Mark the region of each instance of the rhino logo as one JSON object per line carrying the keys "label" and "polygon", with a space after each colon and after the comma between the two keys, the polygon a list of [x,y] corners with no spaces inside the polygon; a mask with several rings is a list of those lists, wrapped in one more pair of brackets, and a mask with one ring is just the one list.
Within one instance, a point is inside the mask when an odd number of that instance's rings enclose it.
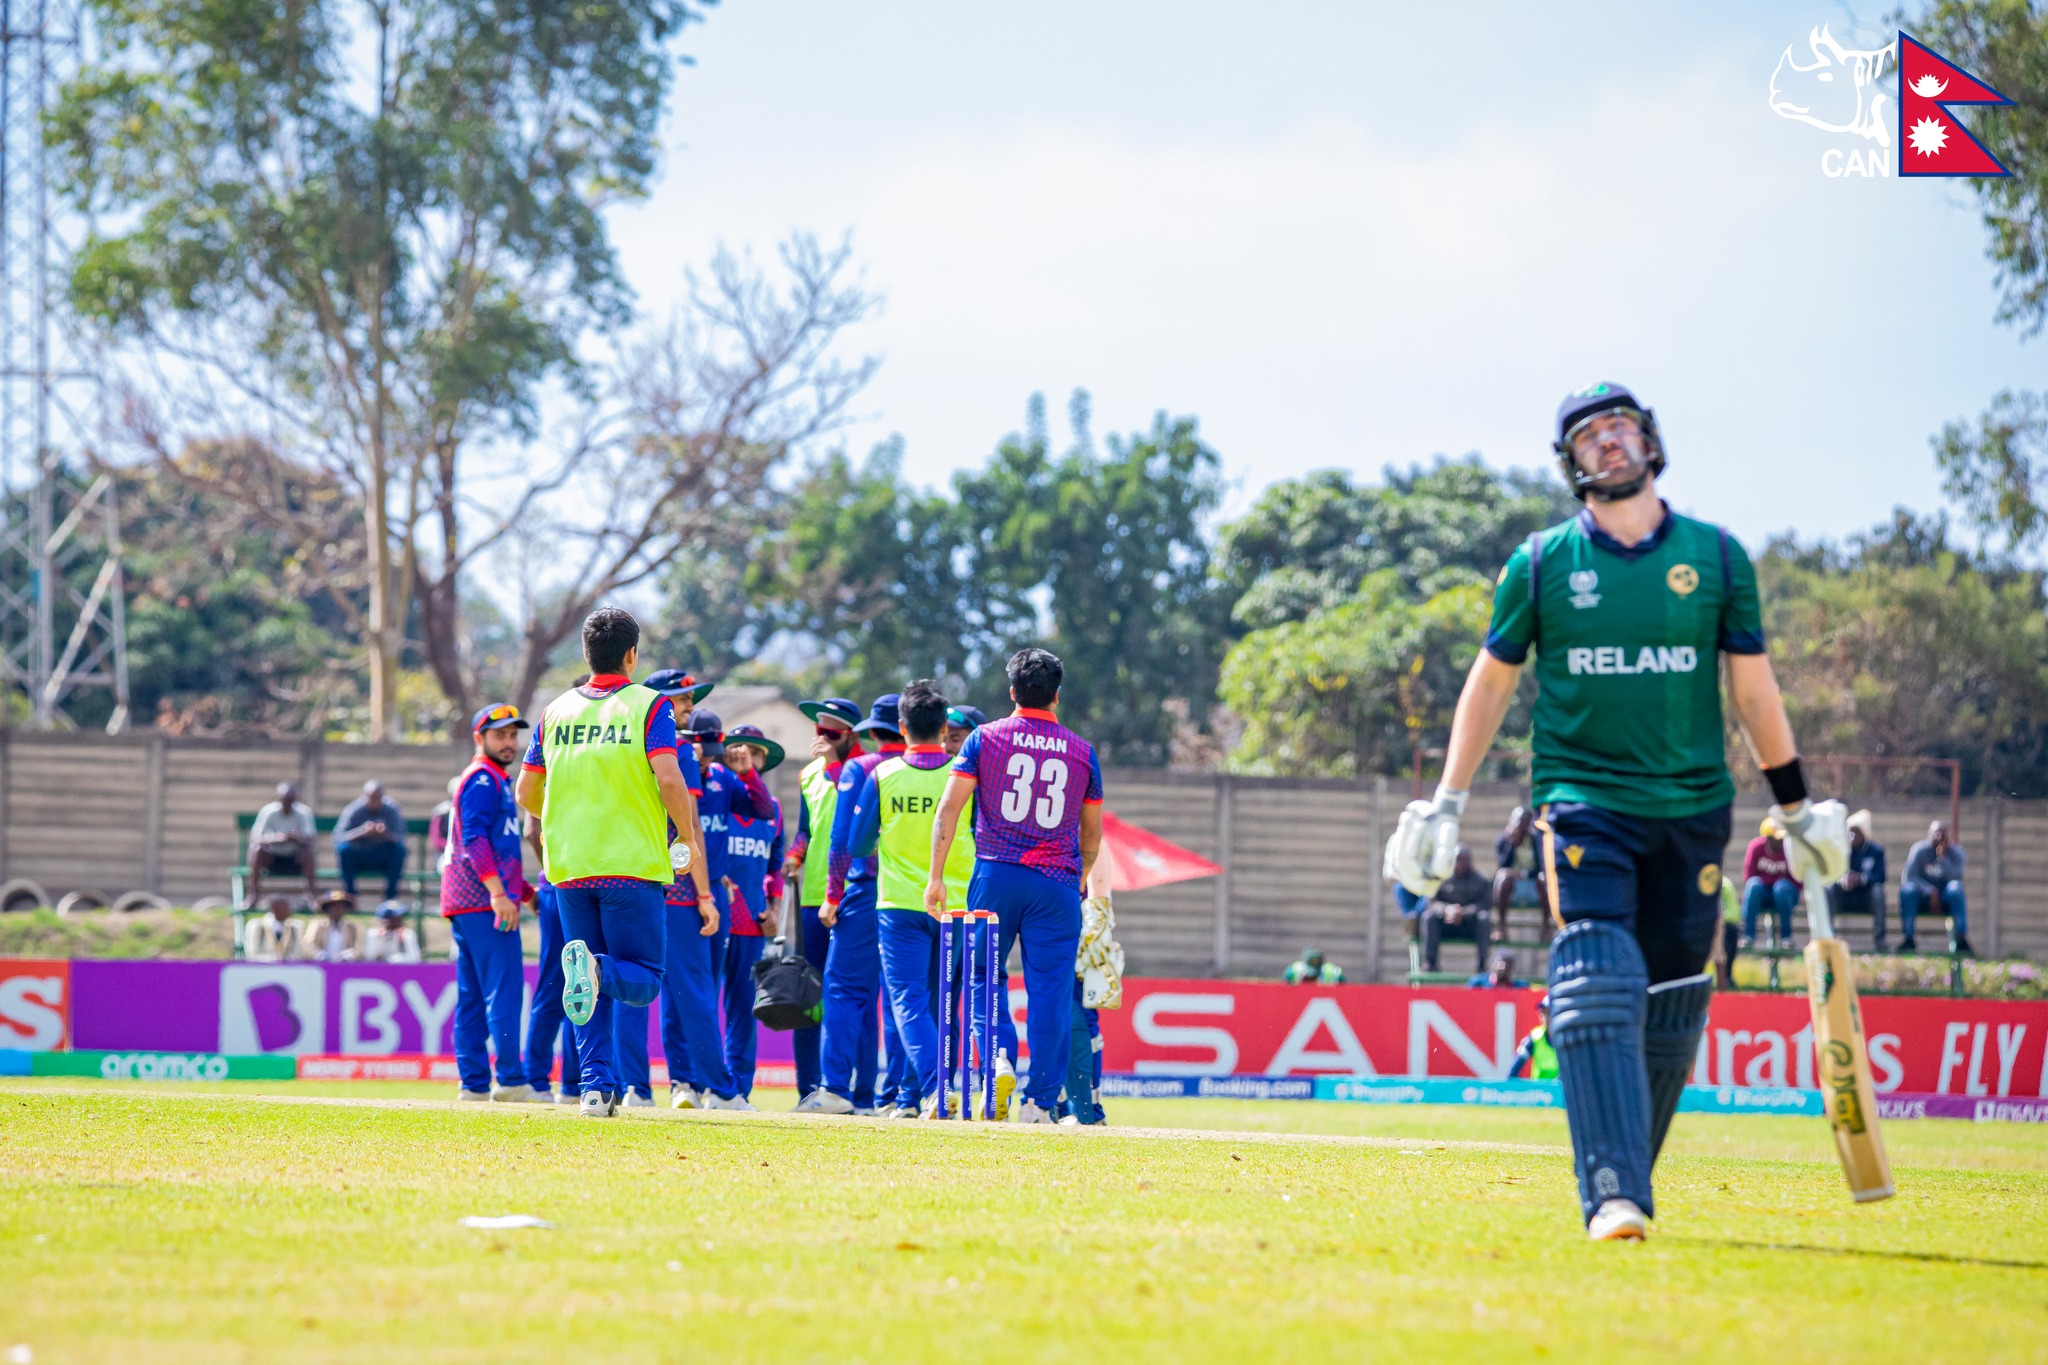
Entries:
{"label": "rhino logo", "polygon": [[1897,66],[1897,40],[1880,47],[1862,50],[1844,48],[1825,26],[1809,33],[1810,60],[1802,61],[1790,44],[1782,54],[1770,80],[1769,107],[1779,115],[1829,132],[1854,134],[1888,148],[1891,144],[1891,99],[1879,85],[1880,78]]}

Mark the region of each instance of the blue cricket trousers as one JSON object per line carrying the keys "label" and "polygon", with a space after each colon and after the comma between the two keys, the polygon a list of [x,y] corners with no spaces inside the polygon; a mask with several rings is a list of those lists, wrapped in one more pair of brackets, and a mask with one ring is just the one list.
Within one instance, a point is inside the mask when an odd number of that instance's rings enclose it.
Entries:
{"label": "blue cricket trousers", "polygon": [[765,941],[761,935],[727,934],[724,953],[722,990],[724,1014],[724,1061],[738,1095],[748,1096],[753,1088],[757,1061],[759,1025],[752,1012],[754,997],[753,965],[762,957]]}
{"label": "blue cricket trousers", "polygon": [[454,1015],[454,1046],[459,1078],[464,1090],[489,1091],[493,1075],[486,1043],[495,1048],[497,1083],[508,1087],[525,1083],[524,1060],[519,1036],[523,991],[521,939],[517,931],[500,931],[490,910],[461,912],[449,917],[451,930],[459,946],[457,1000]]}
{"label": "blue cricket trousers", "polygon": [[562,1089],[566,1094],[578,1092],[579,1066],[573,1037],[566,1033],[562,994],[564,978],[559,955],[566,940],[561,923],[557,893],[553,886],[543,882],[536,893],[536,914],[540,930],[538,971],[528,1022],[526,1042],[527,1083],[537,1090],[549,1090],[558,1036],[562,1039]]}
{"label": "blue cricket trousers", "polygon": [[582,886],[556,887],[565,935],[586,944],[598,962],[600,992],[589,1024],[572,1028],[578,1046],[582,1090],[619,1094],[621,1086],[615,1059],[613,1002],[645,1006],[658,995],[663,975],[666,933],[662,883],[620,878]]}
{"label": "blue cricket trousers", "polygon": [[943,1056],[939,1016],[943,1006],[938,921],[923,911],[890,909],[878,911],[880,949],[885,996],[905,1054],[905,1078],[893,1093],[898,1103],[916,1107],[928,1096],[937,1095]]}
{"label": "blue cricket trousers", "polygon": [[[1066,1079],[1075,964],[1081,932],[1080,890],[1023,865],[977,859],[969,884],[968,903],[972,910],[995,912],[1001,931],[998,961],[998,1047],[1007,1050],[1014,1066],[1017,1055],[1015,1026],[1009,1015],[1006,967],[1012,944],[1021,942],[1024,983],[1028,997],[1027,1030],[1032,1059],[1024,1096],[1050,1112],[1056,1105]],[[976,1019],[981,1017],[980,1001],[976,1002]]]}
{"label": "blue cricket trousers", "polygon": [[[821,1026],[811,1026],[792,1031],[792,1044],[799,1097],[808,1095],[818,1088],[821,1078],[820,1058]],[[823,979],[833,930],[818,922],[818,906],[803,906],[800,911],[802,918],[802,954]]]}
{"label": "blue cricket trousers", "polygon": [[[695,905],[668,905],[668,971],[662,991],[662,1039],[671,1078],[728,1100],[738,1093],[725,1060],[718,1015],[718,1002],[724,933],[710,937],[701,934],[701,918]],[[714,904],[724,916],[723,886],[714,882]]]}
{"label": "blue cricket trousers", "polygon": [[864,1109],[874,1104],[877,1063],[877,1012],[881,976],[874,882],[849,882],[833,932],[824,975],[820,1071],[822,1087]]}

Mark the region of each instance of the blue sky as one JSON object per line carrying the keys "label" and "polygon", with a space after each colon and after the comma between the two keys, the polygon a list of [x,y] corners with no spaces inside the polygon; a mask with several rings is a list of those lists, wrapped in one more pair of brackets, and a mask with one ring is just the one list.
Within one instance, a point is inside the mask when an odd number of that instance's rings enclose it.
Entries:
{"label": "blue sky", "polygon": [[1356,3],[1214,4],[1199,0],[1016,4],[728,0],[690,33],[656,194],[613,215],[623,266],[653,315],[682,297],[682,271],[721,243],[765,251],[792,229],[851,234],[868,282],[888,304],[852,341],[885,361],[844,440],[855,451],[900,432],[910,477],[932,485],[983,461],[1038,389],[1058,415],[1076,385],[1092,391],[1098,433],[1145,426],[1156,409],[1197,415],[1236,484],[1235,508],[1272,480],[1335,465],[1371,477],[1384,465],[1476,450],[1496,465],[1546,463],[1550,416],[1561,393],[1594,377],[1625,381],[1656,407],[1673,458],[1666,495],[1754,540],[1783,529],[1834,536],[1939,499],[1927,438],[1943,421],[1976,414],[2000,388],[2039,384],[2041,348],[1993,322],[1997,294],[1978,216],[1960,182],[1824,177],[1823,153],[1872,145],[1777,116],[1766,93],[1780,53],[1825,23],[1848,47],[1877,34],[1880,13],[1818,4],[1455,6],[1408,14]]}

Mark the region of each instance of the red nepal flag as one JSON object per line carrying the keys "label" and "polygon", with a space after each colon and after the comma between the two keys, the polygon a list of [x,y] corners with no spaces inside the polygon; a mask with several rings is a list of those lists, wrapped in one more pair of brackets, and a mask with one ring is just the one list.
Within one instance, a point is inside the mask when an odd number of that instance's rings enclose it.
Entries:
{"label": "red nepal flag", "polygon": [[2012,174],[1943,106],[1958,104],[2008,104],[2012,101],[1901,32],[1899,120],[1901,176],[2008,176]]}
{"label": "red nepal flag", "polygon": [[1103,813],[1103,843],[1110,855],[1111,891],[1132,891],[1175,882],[1218,875],[1223,868],[1155,834],[1123,820],[1105,809]]}

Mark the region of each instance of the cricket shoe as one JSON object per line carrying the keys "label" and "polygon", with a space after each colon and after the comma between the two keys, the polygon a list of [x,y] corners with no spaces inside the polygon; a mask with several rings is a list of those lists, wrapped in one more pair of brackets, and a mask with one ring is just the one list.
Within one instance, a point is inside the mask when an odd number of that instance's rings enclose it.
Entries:
{"label": "cricket shoe", "polygon": [[693,1087],[683,1082],[671,1082],[671,1108],[678,1110],[687,1110],[703,1107],[703,1099]]}
{"label": "cricket shoe", "polygon": [[534,1099],[534,1091],[530,1085],[522,1084],[507,1086],[494,1084],[489,1093],[489,1098],[492,1102],[507,1103],[528,1103]]}
{"label": "cricket shoe", "polygon": [[881,1119],[892,1119],[898,1117],[902,1107],[894,1102],[865,1110],[855,1109],[856,1116],[871,1117]]}
{"label": "cricket shoe", "polygon": [[620,1098],[619,1107],[624,1108],[655,1108],[654,1102],[651,1097],[630,1089]]}
{"label": "cricket shoe", "polygon": [[619,1103],[616,1097],[607,1092],[592,1090],[583,1093],[579,1105],[579,1116],[593,1118],[609,1118],[617,1115]]}
{"label": "cricket shoe", "polygon": [[1630,1200],[1619,1198],[1605,1200],[1588,1224],[1588,1235],[1594,1241],[1642,1241],[1647,1237],[1648,1221],[1640,1207]]}
{"label": "cricket shoe", "polygon": [[854,1113],[855,1107],[850,1100],[820,1087],[802,1100],[795,1108],[794,1112],[807,1114],[850,1115]]}
{"label": "cricket shoe", "polygon": [[1056,1120],[1050,1111],[1041,1107],[1033,1101],[1026,1099],[1017,1108],[1016,1116],[1013,1121],[1022,1124],[1054,1124]]}
{"label": "cricket shoe", "polygon": [[909,1105],[900,1104],[894,1107],[894,1112],[888,1116],[898,1120],[909,1120],[914,1121],[926,1116],[923,1112],[924,1105],[914,1103]]}
{"label": "cricket shoe", "polygon": [[996,1058],[995,1104],[995,1122],[1009,1121],[1017,1081],[1015,1071],[1007,1053],[998,1051]]}
{"label": "cricket shoe", "polygon": [[599,992],[599,969],[595,957],[581,940],[573,940],[565,944],[561,952],[561,961],[564,973],[563,1002],[565,1013],[571,1022],[578,1027],[587,1026],[593,1015]]}
{"label": "cricket shoe", "polygon": [[556,1092],[553,1097],[553,1103],[560,1105],[573,1105],[579,1103],[579,1097],[575,1092],[568,1089],[564,1089]]}
{"label": "cricket shoe", "polygon": [[751,1112],[757,1112],[746,1096],[738,1095],[731,1097],[721,1097],[713,1094],[704,1100],[703,1107],[708,1110]]}
{"label": "cricket shoe", "polygon": [[458,1101],[465,1102],[489,1102],[492,1098],[492,1093],[488,1090],[470,1090],[465,1088],[458,1091]]}

